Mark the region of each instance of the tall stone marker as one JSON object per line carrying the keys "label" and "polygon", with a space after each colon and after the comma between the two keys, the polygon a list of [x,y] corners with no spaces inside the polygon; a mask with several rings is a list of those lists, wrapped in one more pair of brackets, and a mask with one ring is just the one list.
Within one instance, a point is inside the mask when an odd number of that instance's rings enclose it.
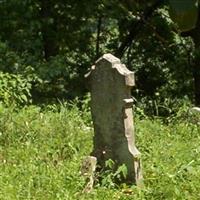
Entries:
{"label": "tall stone marker", "polygon": [[133,101],[131,97],[131,87],[135,85],[134,77],[134,73],[128,70],[125,65],[121,63],[119,59],[110,54],[105,54],[92,66],[91,70],[86,76],[89,82],[91,93],[91,109],[94,128],[94,149],[92,155],[97,158],[97,162],[101,167],[105,167],[105,160],[111,159],[115,162],[117,167],[123,164],[126,165],[128,172],[127,177],[125,181],[139,185],[142,179],[140,158],[140,154],[135,145],[134,129],[132,109]]}

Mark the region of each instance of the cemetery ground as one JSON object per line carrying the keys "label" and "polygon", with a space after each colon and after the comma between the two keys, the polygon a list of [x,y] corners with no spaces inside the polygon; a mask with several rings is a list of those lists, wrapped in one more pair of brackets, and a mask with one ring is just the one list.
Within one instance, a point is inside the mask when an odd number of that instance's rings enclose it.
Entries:
{"label": "cemetery ground", "polygon": [[69,104],[53,105],[42,108],[35,106],[26,107],[16,111],[14,107],[6,108],[0,105],[0,200],[11,200],[46,199],[50,200],[61,199],[93,199],[97,200],[118,199],[184,199],[195,200],[200,199],[200,148],[199,144],[200,136],[200,125],[198,124],[199,116],[190,113],[187,107],[183,107],[176,113],[172,116],[166,119],[148,117],[142,113],[140,109],[136,109],[135,123],[136,125],[136,139],[137,146],[142,155],[142,160],[144,181],[144,185],[141,189],[133,185],[116,185],[113,181],[115,177],[118,173],[108,171],[101,175],[102,184],[96,183],[94,189],[89,193],[82,192],[85,185],[84,177],[80,173],[81,162],[85,156],[89,155],[92,150],[92,142],[93,132],[90,113],[86,104],[83,104],[82,111],[78,108],[77,103]]}

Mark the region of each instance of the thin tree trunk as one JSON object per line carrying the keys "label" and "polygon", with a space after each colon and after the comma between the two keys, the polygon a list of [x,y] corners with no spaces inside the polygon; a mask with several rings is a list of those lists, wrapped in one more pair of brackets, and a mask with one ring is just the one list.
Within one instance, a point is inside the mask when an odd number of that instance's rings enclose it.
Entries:
{"label": "thin tree trunk", "polygon": [[100,40],[101,30],[102,20],[102,16],[99,16],[98,21],[97,28],[97,32],[96,47],[96,59],[98,59],[100,55],[99,56],[100,52]]}
{"label": "thin tree trunk", "polygon": [[199,11],[199,16],[196,28],[192,31],[191,38],[192,36],[195,46],[195,57],[193,67],[193,72],[194,84],[194,88],[195,102],[196,106],[200,106],[200,9]]}
{"label": "thin tree trunk", "polygon": [[194,88],[195,102],[196,106],[200,106],[200,60],[199,58],[197,59],[196,57],[193,69],[194,86]]}
{"label": "thin tree trunk", "polygon": [[56,20],[52,12],[53,6],[50,0],[42,0],[41,3],[41,9],[42,27],[42,33],[43,43],[44,53],[44,57],[47,61],[51,56],[53,56],[57,55],[58,51],[58,46],[56,40],[57,29]]}

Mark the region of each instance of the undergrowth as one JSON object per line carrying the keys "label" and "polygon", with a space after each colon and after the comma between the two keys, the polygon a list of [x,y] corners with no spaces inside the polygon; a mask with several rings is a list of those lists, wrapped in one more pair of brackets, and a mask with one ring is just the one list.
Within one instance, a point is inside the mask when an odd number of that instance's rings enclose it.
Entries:
{"label": "undergrowth", "polygon": [[143,115],[135,117],[137,146],[142,154],[142,159],[144,182],[143,188],[123,184],[116,187],[112,187],[112,178],[114,174],[104,173],[104,185],[97,184],[92,192],[88,194],[82,192],[85,184],[84,179],[80,173],[80,169],[81,163],[85,156],[89,155],[92,150],[92,143],[93,131],[90,116],[87,108],[81,111],[77,108],[76,104],[57,105],[48,106],[42,109],[36,106],[25,107],[17,111],[14,107],[6,108],[0,104],[0,200],[13,200],[44,199],[53,200],[58,199],[62,200],[71,199],[118,199],[122,200],[133,199],[189,199],[200,199],[200,186],[199,182],[200,172],[200,151],[199,142],[200,136],[199,115],[192,114],[185,108],[170,118],[166,121],[157,117],[153,119]]}

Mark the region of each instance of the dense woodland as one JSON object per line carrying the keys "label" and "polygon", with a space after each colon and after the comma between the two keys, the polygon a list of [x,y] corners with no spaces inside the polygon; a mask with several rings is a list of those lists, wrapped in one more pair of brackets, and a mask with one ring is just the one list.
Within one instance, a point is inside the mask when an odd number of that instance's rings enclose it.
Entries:
{"label": "dense woodland", "polygon": [[[26,0],[22,1],[12,0],[1,0],[0,5],[0,71],[1,80],[0,88],[1,100],[6,104],[15,103],[19,104],[53,102],[65,99],[72,99],[76,97],[83,97],[87,92],[85,85],[84,75],[95,61],[104,53],[111,53],[122,59],[129,69],[135,71],[136,77],[136,86],[133,95],[138,103],[142,103],[147,109],[154,110],[152,114],[156,113],[155,104],[161,108],[160,114],[168,115],[169,111],[163,107],[173,107],[177,103],[181,105],[185,100],[200,105],[200,30],[200,17],[195,27],[187,28],[183,32],[170,15],[170,5],[168,1],[158,0],[152,0],[147,2],[134,0],[110,1],[103,0],[91,1],[86,0],[82,1],[44,0],[38,1]],[[187,20],[183,19],[186,26],[190,25],[193,10],[189,10]],[[195,0],[191,1],[184,0],[183,9],[190,4],[199,3]]]}

